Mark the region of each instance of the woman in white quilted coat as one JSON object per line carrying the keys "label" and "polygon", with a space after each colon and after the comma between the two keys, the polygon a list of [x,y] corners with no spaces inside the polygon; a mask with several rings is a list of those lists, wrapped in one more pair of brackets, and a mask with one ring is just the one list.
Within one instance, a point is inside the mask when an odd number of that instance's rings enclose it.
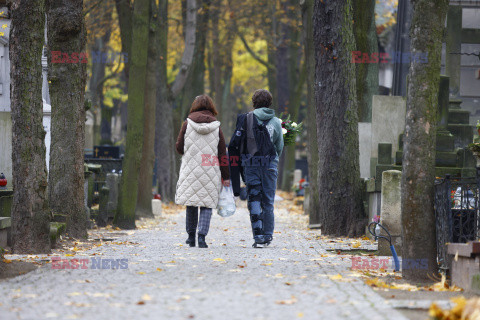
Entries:
{"label": "woman in white quilted coat", "polygon": [[[221,185],[230,186],[229,169],[224,136],[220,128],[220,123],[215,117],[218,113],[211,98],[205,94],[195,98],[188,117],[181,129],[176,144],[176,151],[183,156],[176,190],[175,203],[186,206],[186,230],[188,234],[187,244],[194,248],[197,229],[198,225],[198,244],[200,248],[208,248],[204,238],[208,232],[213,208],[217,207]],[[198,210],[200,206],[200,217],[198,217]]]}

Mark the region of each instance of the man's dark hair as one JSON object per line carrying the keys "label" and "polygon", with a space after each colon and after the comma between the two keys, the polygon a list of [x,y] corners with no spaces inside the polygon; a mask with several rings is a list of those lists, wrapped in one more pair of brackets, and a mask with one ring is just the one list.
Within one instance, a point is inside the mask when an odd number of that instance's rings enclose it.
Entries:
{"label": "man's dark hair", "polygon": [[273,98],[271,94],[268,90],[260,89],[256,90],[252,97],[253,106],[255,109],[264,107],[269,108],[272,104],[272,102]]}

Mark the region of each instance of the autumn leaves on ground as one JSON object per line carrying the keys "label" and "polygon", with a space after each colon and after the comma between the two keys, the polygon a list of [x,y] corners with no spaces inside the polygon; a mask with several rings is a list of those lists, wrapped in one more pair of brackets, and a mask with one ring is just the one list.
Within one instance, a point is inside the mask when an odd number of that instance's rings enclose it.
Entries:
{"label": "autumn leaves on ground", "polygon": [[[451,316],[471,309],[471,303],[460,297],[463,293],[457,287],[450,288],[444,279],[432,279],[431,283],[418,285],[404,282],[399,273],[394,273],[390,263],[386,269],[366,270],[361,268],[365,263],[354,265],[351,258],[370,259],[389,259],[376,256],[376,243],[366,237],[354,239],[325,237],[317,230],[308,230],[308,219],[303,213],[301,197],[294,198],[290,193],[279,193],[285,200],[276,202],[276,230],[273,245],[264,249],[253,249],[246,202],[238,201],[236,214],[228,218],[214,216],[207,239],[208,249],[190,248],[185,244],[184,208],[176,205],[164,205],[161,218],[140,220],[136,231],[125,231],[110,227],[91,230],[87,241],[63,239],[50,255],[5,255],[8,276],[15,277],[0,281],[0,311],[3,319],[66,318],[100,319],[141,314],[142,318],[163,319],[205,318],[224,319],[227,315],[233,319],[274,319],[317,318],[328,315],[333,319],[425,319],[429,308],[434,319],[458,319]],[[401,303],[426,298],[429,304],[412,311]],[[444,302],[455,297],[455,303],[432,305],[430,301],[439,300]]]}

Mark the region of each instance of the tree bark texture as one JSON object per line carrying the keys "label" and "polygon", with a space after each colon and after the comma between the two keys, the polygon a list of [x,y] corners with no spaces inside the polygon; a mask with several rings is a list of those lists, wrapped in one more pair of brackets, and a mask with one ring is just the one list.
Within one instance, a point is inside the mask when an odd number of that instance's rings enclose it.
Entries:
{"label": "tree bark texture", "polygon": [[302,7],[302,14],[304,29],[303,29],[305,41],[305,60],[307,76],[307,115],[306,119],[307,141],[307,156],[309,172],[309,202],[307,205],[310,224],[319,224],[319,204],[318,177],[318,166],[319,156],[318,152],[317,131],[316,112],[314,91],[315,75],[315,57],[313,33],[313,14],[314,0],[305,0]]}
{"label": "tree bark texture", "polygon": [[364,230],[361,223],[364,216],[362,197],[362,184],[360,179],[359,162],[358,116],[356,100],[355,68],[351,61],[351,53],[354,49],[352,0],[339,0],[335,1],[316,1],[314,8],[314,40],[316,63],[315,72],[315,89],[319,160],[318,171],[319,200],[320,206],[319,215],[323,234],[339,236],[350,236],[363,234]]}
{"label": "tree bark texture", "polygon": [[[131,50],[132,36],[132,28],[133,10],[131,0],[115,0],[116,10],[118,15],[121,41],[122,45],[122,51],[128,55],[128,61],[130,61]],[[128,84],[129,70],[129,63],[125,63],[124,72]]]}
{"label": "tree bark texture", "polygon": [[[375,20],[375,0],[353,0],[354,18],[354,32],[356,44],[356,50],[362,53],[368,53],[370,57],[372,53],[378,53],[378,44]],[[378,73],[379,66],[378,63],[356,63],[356,81],[359,121],[362,122],[371,122],[372,116],[372,96],[378,94],[378,88],[379,84]]]}
{"label": "tree bark texture", "polygon": [[148,47],[147,69],[146,74],[145,100],[144,135],[142,155],[140,167],[138,186],[138,194],[136,210],[136,217],[154,217],[152,210],[152,200],[153,174],[155,158],[155,139],[156,93],[157,88],[156,73],[158,55],[158,37],[156,33],[158,32],[157,23],[159,12],[155,0],[150,0],[150,25]]}
{"label": "tree bark texture", "polygon": [[113,223],[117,226],[124,229],[131,229],[135,228],[135,211],[137,200],[139,168],[142,155],[144,128],[144,113],[146,81],[146,74],[149,34],[149,22],[150,0],[136,0],[134,4],[132,39],[132,46],[131,55],[129,59],[130,66],[128,91],[129,95],[128,106],[128,118],[126,144],[126,150],[122,168],[122,176],[119,191],[119,200],[117,212]]}
{"label": "tree bark texture", "polygon": [[[87,238],[87,217],[85,209],[83,188],[84,182],[85,112],[84,100],[85,96],[86,72],[86,63],[52,63],[50,59],[48,78],[52,109],[52,115],[49,182],[49,203],[53,213],[67,214],[67,232],[69,236],[76,238]],[[46,0],[48,47],[49,52],[58,51],[72,55],[84,51],[86,41],[83,8],[83,0],[64,0],[58,1]],[[51,55],[47,56],[51,59]]]}
{"label": "tree bark texture", "polygon": [[448,0],[413,0],[413,16],[410,30],[411,46],[412,53],[428,53],[428,63],[412,61],[410,65],[407,88],[408,88],[406,122],[404,141],[402,185],[402,205],[403,259],[428,259],[428,270],[414,269],[402,269],[402,275],[409,280],[428,280],[428,274],[432,275],[437,273],[434,203],[435,157],[437,111],[441,61],[441,51],[446,15],[448,8]]}
{"label": "tree bark texture", "polygon": [[45,15],[45,5],[44,0],[16,0],[9,3],[12,11],[12,27],[10,35],[11,114],[13,127],[12,142],[13,187],[12,224],[13,249],[14,253],[50,253],[49,223],[50,217],[47,199],[47,190],[46,150],[44,141],[45,133],[42,123],[43,115],[42,90],[42,69],[41,60],[44,41]]}

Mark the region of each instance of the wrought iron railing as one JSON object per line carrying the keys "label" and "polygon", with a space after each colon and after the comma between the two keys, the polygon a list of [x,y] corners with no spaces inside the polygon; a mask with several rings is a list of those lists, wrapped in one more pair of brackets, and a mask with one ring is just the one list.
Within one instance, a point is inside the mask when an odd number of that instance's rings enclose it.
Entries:
{"label": "wrought iron railing", "polygon": [[447,253],[447,243],[464,243],[477,239],[479,234],[479,223],[478,219],[479,199],[478,178],[451,178],[449,174],[442,179],[435,180],[435,204],[436,226],[437,252],[437,261],[441,270],[445,272],[449,269],[450,264]]}

